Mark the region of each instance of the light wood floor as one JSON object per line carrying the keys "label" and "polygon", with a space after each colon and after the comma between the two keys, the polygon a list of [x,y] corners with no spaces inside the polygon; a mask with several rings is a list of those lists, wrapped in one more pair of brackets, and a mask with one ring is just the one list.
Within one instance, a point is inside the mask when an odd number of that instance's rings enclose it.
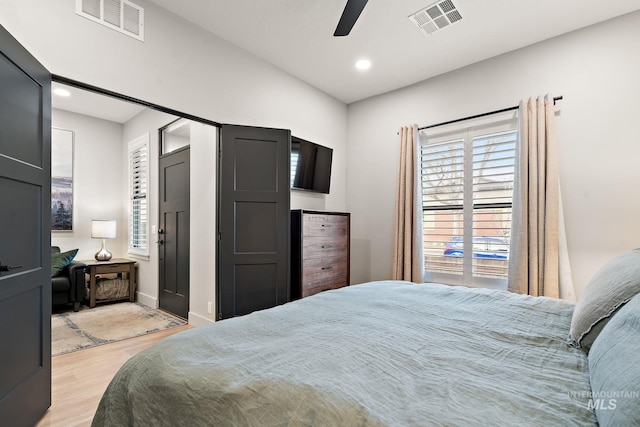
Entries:
{"label": "light wood floor", "polygon": [[96,410],[100,399],[113,376],[117,371],[129,358],[160,340],[175,333],[191,328],[190,324],[166,330],[70,353],[58,356],[52,358],[52,404],[48,411],[36,426],[41,427],[50,426],[63,427],[89,426]]}

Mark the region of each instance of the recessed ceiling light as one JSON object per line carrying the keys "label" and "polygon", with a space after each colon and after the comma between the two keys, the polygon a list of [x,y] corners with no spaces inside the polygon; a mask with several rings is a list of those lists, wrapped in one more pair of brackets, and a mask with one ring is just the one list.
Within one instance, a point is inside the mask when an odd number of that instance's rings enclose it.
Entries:
{"label": "recessed ceiling light", "polygon": [[360,59],[362,60],[358,60],[355,65],[357,69],[362,70],[366,70],[370,68],[371,67],[371,63],[370,61],[365,59]]}
{"label": "recessed ceiling light", "polygon": [[55,94],[62,97],[68,97],[70,96],[70,92],[68,90],[60,88],[57,88],[53,90],[54,94]]}

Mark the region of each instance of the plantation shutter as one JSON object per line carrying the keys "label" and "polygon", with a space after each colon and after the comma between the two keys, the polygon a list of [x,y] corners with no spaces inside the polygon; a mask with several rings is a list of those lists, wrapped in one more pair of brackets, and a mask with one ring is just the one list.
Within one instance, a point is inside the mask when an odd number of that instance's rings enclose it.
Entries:
{"label": "plantation shutter", "polygon": [[463,274],[462,264],[456,260],[442,257],[442,248],[448,243],[461,246],[460,256],[462,256],[462,246],[464,231],[464,220],[463,216],[465,175],[464,166],[464,155],[465,145],[463,138],[421,145],[424,244],[425,254],[425,270],[430,271],[435,271],[448,274],[459,275]]}
{"label": "plantation shutter", "polygon": [[508,271],[508,257],[510,246],[510,235],[514,180],[514,168],[517,131],[508,131],[473,137],[471,144],[473,179],[472,189],[473,193],[473,267],[472,273],[474,277],[496,278],[506,280]]}
{"label": "plantation shutter", "polygon": [[131,142],[129,153],[130,200],[129,219],[129,252],[141,255],[148,255],[148,180],[149,160],[148,145],[149,135],[147,134]]}
{"label": "plantation shutter", "polygon": [[421,174],[423,217],[423,237],[425,260],[426,281],[435,281],[445,283],[497,287],[505,287],[508,269],[515,152],[517,135],[515,120],[492,126],[480,126],[459,131],[444,133],[437,137],[421,135]]}

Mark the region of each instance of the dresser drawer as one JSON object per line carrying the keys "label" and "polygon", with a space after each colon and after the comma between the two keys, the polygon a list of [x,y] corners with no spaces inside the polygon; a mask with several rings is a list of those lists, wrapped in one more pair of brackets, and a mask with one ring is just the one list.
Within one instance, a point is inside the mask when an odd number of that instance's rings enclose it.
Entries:
{"label": "dresser drawer", "polygon": [[109,265],[103,265],[89,266],[89,269],[93,269],[94,273],[97,274],[120,273],[125,273],[129,271],[130,267],[126,264],[113,264]]}
{"label": "dresser drawer", "polygon": [[344,216],[336,215],[310,214],[305,214],[303,221],[303,228],[302,232],[304,237],[329,237],[348,236],[349,222],[348,217]]}
{"label": "dresser drawer", "polygon": [[303,285],[306,283],[328,278],[340,276],[346,276],[347,274],[348,267],[343,257],[332,257],[330,258],[311,258],[303,260],[303,270],[302,277]]}
{"label": "dresser drawer", "polygon": [[342,277],[337,277],[319,280],[312,282],[307,283],[302,286],[302,293],[301,297],[304,297],[316,294],[327,290],[336,289],[343,287],[348,285],[346,276],[340,276]]}
{"label": "dresser drawer", "polygon": [[348,241],[345,235],[343,238],[319,237],[312,239],[306,239],[303,243],[303,259],[337,257],[346,257],[348,253]]}

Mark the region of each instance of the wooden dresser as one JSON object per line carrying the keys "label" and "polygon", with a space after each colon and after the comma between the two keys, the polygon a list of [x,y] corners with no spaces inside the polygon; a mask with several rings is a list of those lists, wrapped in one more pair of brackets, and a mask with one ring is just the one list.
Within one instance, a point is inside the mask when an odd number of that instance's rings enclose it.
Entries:
{"label": "wooden dresser", "polygon": [[312,295],[327,290],[348,286],[350,278],[350,214],[346,213],[303,210],[293,210],[291,214],[291,262],[292,266],[291,285],[291,299],[296,299]]}

